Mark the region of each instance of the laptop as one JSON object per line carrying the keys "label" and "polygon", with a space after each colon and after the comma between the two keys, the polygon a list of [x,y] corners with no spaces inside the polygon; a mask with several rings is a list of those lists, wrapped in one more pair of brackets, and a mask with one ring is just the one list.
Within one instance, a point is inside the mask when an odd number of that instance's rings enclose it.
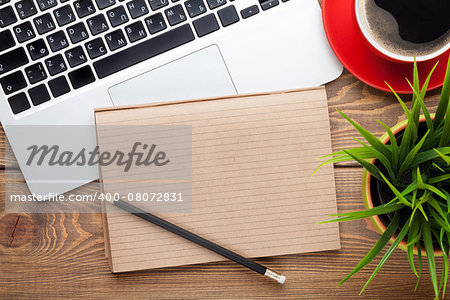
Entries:
{"label": "laptop", "polygon": [[312,87],[324,84],[338,77],[342,71],[342,67],[329,46],[323,29],[320,6],[316,0],[130,0],[0,0],[0,119],[25,179],[32,194],[43,195],[66,192],[98,178],[98,166],[41,166],[30,162],[30,145],[57,145],[63,149],[94,149],[96,144],[94,125],[94,112],[95,108],[262,92]]}

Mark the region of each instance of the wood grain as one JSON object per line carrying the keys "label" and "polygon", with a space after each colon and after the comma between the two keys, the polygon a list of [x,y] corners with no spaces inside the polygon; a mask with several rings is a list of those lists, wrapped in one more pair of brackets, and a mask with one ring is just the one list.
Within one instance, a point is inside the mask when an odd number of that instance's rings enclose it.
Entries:
{"label": "wood grain", "polygon": [[[115,275],[111,275],[104,252],[101,214],[7,214],[2,210],[0,214],[0,298],[72,298],[79,296],[94,298],[149,298],[196,299],[200,298],[219,299],[239,299],[246,298],[335,299],[356,298],[361,288],[375,266],[374,262],[341,287],[334,287],[367,252],[379,236],[369,220],[340,224],[342,244],[342,250],[304,255],[292,255],[261,259],[257,261],[286,274],[289,281],[282,287],[230,262],[207,264]],[[358,136],[355,130],[337,114],[336,108],[340,109],[377,135],[382,135],[382,127],[374,121],[378,118],[389,125],[393,125],[404,118],[400,107],[392,95],[371,88],[359,81],[346,71],[339,79],[327,85],[327,89],[334,151],[356,144],[351,137]],[[414,291],[415,279],[409,268],[405,253],[398,250],[374,280],[364,294],[366,299],[394,298],[417,299],[432,298],[432,289],[427,271],[416,293]],[[363,208],[360,191],[360,179],[361,169],[357,167],[347,167],[343,164],[335,169],[337,183],[338,207],[340,211],[349,211]],[[8,146],[3,131],[0,131],[0,169],[8,168],[8,180],[22,182],[18,189],[23,191],[26,187],[13,155],[5,150]],[[426,102],[433,112],[438,99],[439,90],[429,93]],[[5,171],[0,170],[0,190],[4,191]],[[94,183],[86,188],[92,190],[97,188]],[[0,204],[3,209],[5,199],[2,195]]]}
{"label": "wood grain", "polygon": [[[104,253],[101,214],[37,214],[17,215],[0,212],[0,265],[2,269],[0,277],[0,297],[5,299],[14,298],[73,298],[79,296],[94,298],[116,298],[197,299],[201,298],[216,299],[284,298],[289,299],[342,299],[356,297],[374,267],[374,262],[339,288],[334,287],[367,252],[379,236],[371,222],[366,220],[340,224],[342,245],[342,250],[303,255],[290,255],[256,260],[285,274],[288,279],[285,285],[281,286],[230,262],[206,264],[116,275],[111,274]],[[364,293],[364,299],[400,298],[419,299],[433,295],[427,271],[416,293],[414,293],[415,278],[411,272],[404,251],[398,250]],[[360,192],[360,180],[361,170],[357,168],[337,168],[335,172],[337,184],[338,207],[340,212],[363,208]],[[0,170],[0,184],[4,184],[4,172]]]}

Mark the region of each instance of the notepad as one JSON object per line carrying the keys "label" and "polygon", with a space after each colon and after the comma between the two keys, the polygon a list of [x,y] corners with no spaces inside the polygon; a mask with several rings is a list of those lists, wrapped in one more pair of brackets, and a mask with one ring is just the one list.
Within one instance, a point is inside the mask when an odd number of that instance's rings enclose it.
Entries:
{"label": "notepad", "polygon": [[[307,90],[184,101],[118,108],[98,109],[95,115],[97,125],[186,125],[192,127],[192,207],[190,212],[162,213],[157,215],[169,221],[246,257],[253,258],[340,249],[339,228],[337,224],[316,224],[337,211],[333,165],[323,166],[315,175],[311,176],[318,164],[318,157],[331,153],[330,127],[325,89],[321,87]],[[106,255],[109,259],[112,272],[121,272],[204,263],[225,260],[221,256],[106,203],[104,219]],[[133,139],[133,133],[126,130],[115,132],[103,128],[98,134],[98,143],[101,151],[103,145],[117,145]],[[114,169],[121,166],[107,166],[100,169],[103,192],[116,191]]]}

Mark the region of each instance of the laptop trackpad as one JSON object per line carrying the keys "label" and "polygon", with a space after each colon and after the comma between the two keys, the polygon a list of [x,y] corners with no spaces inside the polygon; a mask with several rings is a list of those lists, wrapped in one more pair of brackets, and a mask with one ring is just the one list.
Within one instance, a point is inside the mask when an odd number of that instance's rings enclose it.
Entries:
{"label": "laptop trackpad", "polygon": [[153,102],[159,102],[223,96],[228,95],[235,95],[237,93],[217,45],[213,45],[198,51],[131,79],[110,88],[109,93],[114,106],[141,104]]}

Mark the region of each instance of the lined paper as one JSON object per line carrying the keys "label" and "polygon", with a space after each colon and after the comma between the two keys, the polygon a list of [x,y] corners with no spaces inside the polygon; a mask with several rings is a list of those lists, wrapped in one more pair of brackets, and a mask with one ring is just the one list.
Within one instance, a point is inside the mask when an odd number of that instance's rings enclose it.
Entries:
{"label": "lined paper", "polygon": [[[337,224],[316,224],[337,211],[333,166],[328,164],[311,177],[318,164],[317,157],[331,153],[330,129],[326,94],[324,88],[260,95],[252,95],[170,103],[112,109],[101,109],[96,112],[96,125],[192,125],[192,211],[188,213],[176,213],[158,214],[163,218],[240,254],[251,258],[340,249],[339,228]],[[110,205],[106,205],[105,232],[108,244],[106,250],[113,272],[121,272],[219,261],[225,258]],[[116,181],[123,176],[122,169],[116,166],[101,167],[103,192],[120,192],[122,188],[129,190],[132,183],[121,185]],[[98,142],[101,150],[133,139],[133,132],[122,130],[108,131],[108,126],[103,126],[98,135]],[[143,169],[131,174],[129,181],[138,180],[147,170]]]}

